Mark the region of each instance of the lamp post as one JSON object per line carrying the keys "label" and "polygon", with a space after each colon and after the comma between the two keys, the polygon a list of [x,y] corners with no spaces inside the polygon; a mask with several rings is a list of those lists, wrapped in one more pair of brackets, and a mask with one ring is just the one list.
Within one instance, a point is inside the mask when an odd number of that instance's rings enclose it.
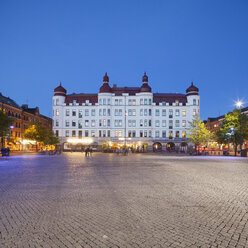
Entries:
{"label": "lamp post", "polygon": [[241,121],[241,107],[243,103],[241,101],[237,101],[236,103],[236,107],[239,108],[240,112],[239,115],[240,129],[240,153],[242,150],[242,129],[241,124],[242,126]]}

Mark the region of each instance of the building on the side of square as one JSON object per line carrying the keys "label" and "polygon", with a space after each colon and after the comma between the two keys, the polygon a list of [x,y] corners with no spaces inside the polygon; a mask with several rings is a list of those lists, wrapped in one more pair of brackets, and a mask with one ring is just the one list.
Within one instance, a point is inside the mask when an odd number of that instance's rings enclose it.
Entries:
{"label": "building on the side of square", "polygon": [[[207,128],[210,132],[214,132],[218,131],[221,127],[223,122],[225,119],[225,115],[220,115],[222,116],[214,117],[216,118],[209,117],[205,122]],[[241,113],[246,115],[248,119],[248,107],[244,107],[246,108],[241,108]],[[248,151],[248,140],[244,140],[243,147],[243,149],[247,149]],[[229,148],[234,149],[233,145],[232,144],[228,144]]]}
{"label": "building on the side of square", "polygon": [[60,139],[61,144],[63,144],[64,150],[68,149],[80,149],[85,145],[94,144],[99,147],[104,144],[108,144],[140,146],[147,146],[151,149],[166,149],[173,150],[177,149],[186,150],[188,145],[187,138],[187,130],[190,121],[200,114],[200,101],[199,90],[192,82],[185,94],[179,93],[153,93],[148,81],[148,77],[145,73],[142,79],[142,83],[140,87],[118,87],[114,83],[112,88],[109,84],[109,78],[106,72],[103,78],[103,83],[98,93],[88,94],[83,93],[77,94],[68,94],[65,88],[60,85],[54,89],[53,104],[53,129],[55,133]]}
{"label": "building on the side of square", "polygon": [[24,150],[24,144],[26,148],[30,145],[25,142],[24,135],[25,130],[28,126],[37,121],[42,123],[46,127],[52,131],[52,119],[46,116],[40,114],[38,107],[34,108],[29,108],[27,104],[20,106],[12,99],[8,97],[4,96],[0,92],[0,110],[1,110],[8,115],[8,117],[12,118],[13,122],[10,128],[10,134],[6,137],[5,142],[5,146],[9,146],[11,150]]}

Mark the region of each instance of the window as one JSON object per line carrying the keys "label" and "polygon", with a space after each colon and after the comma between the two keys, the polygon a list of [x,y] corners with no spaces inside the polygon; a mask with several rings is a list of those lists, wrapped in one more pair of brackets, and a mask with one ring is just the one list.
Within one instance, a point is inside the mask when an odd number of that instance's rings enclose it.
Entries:
{"label": "window", "polygon": [[134,98],[132,101],[132,105],[136,105],[136,100]]}
{"label": "window", "polygon": [[155,114],[157,116],[161,115],[160,114],[159,111],[160,113],[159,109],[156,109]]}
{"label": "window", "polygon": [[115,130],[115,137],[118,137],[118,132],[119,131]]}
{"label": "window", "polygon": [[56,105],[59,105],[59,99],[56,99]]}
{"label": "window", "polygon": [[128,137],[131,137],[132,136],[132,132],[130,131],[128,131]]}
{"label": "window", "polygon": [[152,132],[153,131],[149,130],[149,137],[152,137]]}
{"label": "window", "polygon": [[128,105],[132,105],[132,100],[130,98],[128,101]]}
{"label": "window", "polygon": [[85,105],[89,105],[89,100],[86,100],[85,103]]}
{"label": "window", "polygon": [[143,116],[143,109],[140,109],[140,116]]}
{"label": "window", "polygon": [[166,106],[166,102],[164,101],[162,101],[162,105],[165,106]]}
{"label": "window", "polygon": [[93,129],[91,132],[91,137],[95,137],[95,131]]}
{"label": "window", "polygon": [[102,116],[102,109],[99,109],[99,116]]}
{"label": "window", "polygon": [[175,127],[180,127],[180,122],[181,121],[177,120],[175,122]]}
{"label": "window", "polygon": [[73,103],[71,104],[76,105],[76,100],[73,100]]}
{"label": "window", "polygon": [[162,120],[162,127],[166,127],[166,120]]}
{"label": "window", "polygon": [[108,99],[108,105],[111,105],[111,99]]}
{"label": "window", "polygon": [[140,131],[140,137],[143,137],[143,131]]}
{"label": "window", "polygon": [[102,105],[102,99],[99,100],[99,105]]}
{"label": "window", "polygon": [[74,121],[72,121],[72,127],[76,127],[76,122]]}
{"label": "window", "polygon": [[69,130],[66,130],[66,135],[65,133],[66,137],[69,137]]}
{"label": "window", "polygon": [[115,105],[118,105],[118,99],[115,99]]}
{"label": "window", "polygon": [[89,137],[89,131],[87,130],[85,130],[85,137]]}
{"label": "window", "polygon": [[149,121],[149,127],[153,126],[152,125],[152,121],[150,119]]}
{"label": "window", "polygon": [[76,135],[76,131],[74,129],[72,132],[72,137],[75,137]]}
{"label": "window", "polygon": [[103,121],[103,125],[105,128],[106,124],[106,119],[104,119]]}
{"label": "window", "polygon": [[76,116],[76,110],[73,110],[72,112],[72,116]]}
{"label": "window", "polygon": [[99,131],[99,136],[100,138],[102,133],[100,129]]}
{"label": "window", "polygon": [[145,130],[144,133],[144,137],[147,137],[147,130]]}
{"label": "window", "polygon": [[110,130],[107,130],[107,137],[110,137]]}
{"label": "window", "polygon": [[122,131],[119,131],[119,137],[122,137]]}
{"label": "window", "polygon": [[182,123],[182,127],[186,127],[186,120],[183,120]]}
{"label": "window", "polygon": [[179,138],[179,131],[176,131],[176,138]]}
{"label": "window", "polygon": [[149,109],[149,116],[152,116],[152,111],[153,110]]}
{"label": "window", "polygon": [[136,131],[132,131],[132,137],[136,137]]}
{"label": "window", "polygon": [[92,109],[91,112],[91,116],[95,116],[95,109]]}
{"label": "window", "polygon": [[88,127],[89,125],[89,120],[85,120],[85,127]]}
{"label": "window", "polygon": [[186,131],[183,131],[182,133],[182,137],[185,138],[186,136]]}
{"label": "window", "polygon": [[166,116],[166,110],[164,108],[162,111],[162,116]]}
{"label": "window", "polygon": [[147,99],[144,99],[144,104],[147,105]]}
{"label": "window", "polygon": [[179,100],[177,100],[175,102],[177,107],[178,105],[179,107]]}
{"label": "window", "polygon": [[171,108],[169,111],[169,118],[173,118],[173,110]]}
{"label": "window", "polygon": [[91,127],[95,127],[95,120],[91,120]]}
{"label": "window", "polygon": [[186,110],[182,110],[182,116],[185,117],[186,115]]}
{"label": "window", "polygon": [[152,105],[152,99],[149,99],[149,105]]}
{"label": "window", "polygon": [[119,113],[118,109],[115,109],[115,116],[118,116],[119,114]]}
{"label": "window", "polygon": [[87,108],[85,111],[85,116],[89,116],[89,110]]}
{"label": "window", "polygon": [[162,131],[162,138],[166,138],[166,131]]}
{"label": "window", "polygon": [[78,135],[79,138],[82,138],[82,130],[79,130]]}
{"label": "window", "polygon": [[59,127],[59,120],[56,120],[56,127]]}
{"label": "window", "polygon": [[132,111],[132,116],[136,116],[136,110],[134,108]]}
{"label": "window", "polygon": [[103,116],[106,116],[106,109],[103,109]]}
{"label": "window", "polygon": [[99,123],[99,127],[103,126],[102,125],[102,120],[100,118]]}
{"label": "window", "polygon": [[59,111],[60,110],[56,109],[56,116],[59,116]]}
{"label": "window", "polygon": [[83,114],[82,110],[79,110],[78,117],[81,118],[82,118]]}
{"label": "window", "polygon": [[147,119],[145,119],[144,122],[144,126],[147,127],[148,123]]}
{"label": "window", "polygon": [[155,127],[159,127],[160,125],[159,120],[156,120],[155,123]]}
{"label": "window", "polygon": [[132,125],[132,121],[130,120],[128,120],[128,127],[131,127]]}
{"label": "window", "polygon": [[110,116],[111,114],[110,109],[107,109],[107,115]]}
{"label": "window", "polygon": [[175,114],[177,117],[178,115],[179,117],[180,113],[179,109],[176,109]]}
{"label": "window", "polygon": [[80,121],[82,120],[78,121],[78,128],[82,128],[82,121]]}
{"label": "window", "polygon": [[110,119],[108,119],[107,122],[107,126],[110,127]]}
{"label": "window", "polygon": [[143,99],[140,99],[140,105],[143,105]]}
{"label": "window", "polygon": [[173,132],[171,131],[169,131],[169,139],[172,139],[173,137]]}
{"label": "window", "polygon": [[122,99],[119,100],[119,105],[122,105]]}
{"label": "window", "polygon": [[196,99],[193,99],[193,105],[196,105]]}
{"label": "window", "polygon": [[171,120],[169,120],[169,129],[173,129],[173,121]]}
{"label": "window", "polygon": [[66,120],[65,125],[67,127],[69,127],[69,122],[70,121]]}
{"label": "window", "polygon": [[144,109],[144,116],[147,116],[147,111],[148,113],[147,109]]}
{"label": "window", "polygon": [[59,137],[59,130],[56,130],[55,135],[56,133],[56,137]]}
{"label": "window", "polygon": [[143,120],[141,118],[140,123],[140,127],[144,126],[143,125]]}
{"label": "window", "polygon": [[131,116],[132,116],[132,110],[130,108],[128,111],[128,115]]}
{"label": "window", "polygon": [[103,105],[106,105],[106,99],[103,99]]}
{"label": "window", "polygon": [[132,127],[136,127],[136,120],[132,120]]}
{"label": "window", "polygon": [[159,131],[155,131],[155,138],[159,138]]}
{"label": "window", "polygon": [[196,109],[193,109],[193,116],[196,116]]}

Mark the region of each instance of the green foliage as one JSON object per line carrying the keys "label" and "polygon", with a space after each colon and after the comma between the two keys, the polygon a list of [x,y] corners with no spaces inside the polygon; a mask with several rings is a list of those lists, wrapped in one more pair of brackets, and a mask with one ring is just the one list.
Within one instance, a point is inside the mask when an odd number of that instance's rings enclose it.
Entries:
{"label": "green foliage", "polygon": [[[236,109],[234,109],[234,111],[230,113],[225,115],[225,118],[220,129],[215,133],[216,139],[216,141],[220,144],[225,144],[232,143],[236,148],[238,144],[243,143],[243,139],[248,139],[248,121],[246,115],[242,114],[240,114],[240,110]],[[240,126],[241,128],[241,135],[240,132]]]}
{"label": "green foliage", "polygon": [[198,115],[192,122],[189,122],[190,126],[189,130],[188,128],[187,136],[189,141],[195,144],[196,148],[197,147],[201,145],[207,145],[207,144],[212,138],[211,132],[207,130],[206,126],[199,117]]}
{"label": "green foliage", "polygon": [[36,122],[28,127],[25,131],[24,136],[27,139],[34,140],[38,142],[42,142],[46,145],[55,145],[60,142],[59,141],[57,137],[55,135],[52,130],[50,130],[43,126],[40,122]]}
{"label": "green foliage", "polygon": [[13,122],[13,120],[6,115],[3,111],[0,111],[0,137],[4,137],[4,136],[8,135],[10,127],[10,126]]}

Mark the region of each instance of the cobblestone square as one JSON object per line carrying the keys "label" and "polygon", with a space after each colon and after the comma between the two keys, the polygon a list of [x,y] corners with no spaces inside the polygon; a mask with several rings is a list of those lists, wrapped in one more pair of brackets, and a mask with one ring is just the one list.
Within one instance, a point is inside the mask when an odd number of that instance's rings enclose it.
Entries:
{"label": "cobblestone square", "polygon": [[59,156],[15,156],[7,158],[0,158],[0,248],[39,247],[49,248],[62,247],[85,247],[175,247],[235,247],[240,248],[248,247],[248,162],[247,158],[167,156],[151,154],[136,154],[125,156],[113,154],[93,154],[93,158],[85,158],[82,153],[71,153]]}

